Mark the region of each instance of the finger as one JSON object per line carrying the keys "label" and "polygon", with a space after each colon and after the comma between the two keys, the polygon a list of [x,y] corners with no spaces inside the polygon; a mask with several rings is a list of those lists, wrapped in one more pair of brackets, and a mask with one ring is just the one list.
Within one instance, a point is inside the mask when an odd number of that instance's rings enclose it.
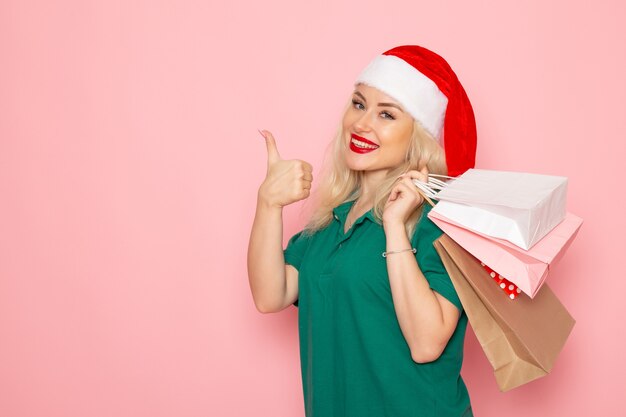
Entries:
{"label": "finger", "polygon": [[408,188],[408,190],[413,191],[417,188],[413,182],[412,183],[413,179],[407,176],[408,177],[404,177],[398,184],[398,186],[400,186]]}
{"label": "finger", "polygon": [[417,188],[413,185],[413,184],[409,178],[404,178],[401,182],[397,184],[397,189],[399,194],[408,193],[416,193],[415,189]]}
{"label": "finger", "polygon": [[268,157],[268,166],[276,162],[281,160],[281,158],[277,148],[276,141],[270,131],[264,130],[262,133],[266,140],[266,144]]}
{"label": "finger", "polygon": [[397,186],[401,194],[403,194],[407,197],[413,196],[415,198],[419,201],[421,201],[422,197],[417,187],[413,184],[412,180],[407,177],[400,182]]}
{"label": "finger", "polygon": [[[401,182],[398,186],[406,187],[402,191],[407,193],[406,195],[412,194],[417,200],[420,204],[425,198],[424,196],[412,181],[412,179],[407,178]],[[430,199],[428,204],[435,205]]]}
{"label": "finger", "polygon": [[415,180],[407,178],[406,181],[402,181],[402,185],[406,185],[408,192],[410,192],[420,197],[421,199],[422,193],[421,195],[420,191],[413,181]]}
{"label": "finger", "polygon": [[310,193],[310,190],[308,189],[303,189],[300,195],[300,199],[304,199],[309,197]]}
{"label": "finger", "polygon": [[294,160],[297,164],[293,165],[299,170],[299,174],[303,176],[310,176],[312,173],[313,169],[311,165],[305,161],[299,160]]}
{"label": "finger", "polygon": [[410,170],[412,171],[407,172],[403,178],[407,178],[410,180],[416,179],[423,182],[427,182],[428,180],[428,172],[426,169],[425,173],[423,170],[426,168],[423,168],[422,171]]}
{"label": "finger", "polygon": [[310,173],[304,172],[302,179],[311,182],[313,180],[313,176]]}
{"label": "finger", "polygon": [[398,185],[396,185],[392,190],[388,199],[388,201],[395,201],[398,197],[400,193],[400,191]]}

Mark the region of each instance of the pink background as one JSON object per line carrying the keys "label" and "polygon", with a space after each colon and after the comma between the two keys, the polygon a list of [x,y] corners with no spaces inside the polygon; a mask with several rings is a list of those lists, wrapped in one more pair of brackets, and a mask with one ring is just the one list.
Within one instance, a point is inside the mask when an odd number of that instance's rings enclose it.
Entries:
{"label": "pink background", "polygon": [[[469,330],[463,372],[477,416],[622,415],[626,367],[623,316],[626,283],[619,259],[623,259],[625,202],[622,175],[626,135],[626,55],[624,47],[626,6],[621,1],[392,1],[300,2],[277,0],[256,3],[237,1],[2,1],[0,11],[0,416],[117,416],[303,416],[295,307],[268,316],[256,312],[248,286],[245,258],[257,189],[265,174],[265,146],[256,128],[273,130],[283,157],[306,159],[319,170],[323,152],[334,131],[356,75],[375,55],[397,44],[418,43],[444,55],[460,77],[474,105],[479,129],[478,167],[564,175],[570,178],[568,208],[586,220],[578,237],[549,280],[551,286],[578,322],[551,375],[505,394],[499,392],[487,361]],[[285,210],[285,240],[298,230],[305,221],[298,204]]]}

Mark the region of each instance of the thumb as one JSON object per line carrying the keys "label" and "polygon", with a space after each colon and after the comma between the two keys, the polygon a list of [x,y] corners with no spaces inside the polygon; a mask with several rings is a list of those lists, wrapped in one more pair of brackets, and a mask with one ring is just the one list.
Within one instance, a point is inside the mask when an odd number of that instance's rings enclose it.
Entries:
{"label": "thumb", "polygon": [[268,166],[282,159],[281,158],[277,148],[276,142],[272,134],[266,130],[262,130],[264,131],[259,131],[266,140],[266,144],[268,157]]}

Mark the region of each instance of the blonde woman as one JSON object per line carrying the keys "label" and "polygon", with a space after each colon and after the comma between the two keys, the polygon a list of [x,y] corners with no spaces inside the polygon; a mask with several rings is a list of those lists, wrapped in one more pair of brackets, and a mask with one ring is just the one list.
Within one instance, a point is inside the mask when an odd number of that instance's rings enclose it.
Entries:
{"label": "blonde woman", "polygon": [[263,130],[268,152],[268,174],[259,189],[257,207],[248,250],[249,283],[257,309],[265,313],[280,311],[293,304],[298,306],[301,366],[306,416],[363,417],[472,416],[469,395],[460,374],[467,317],[447,273],[432,244],[442,233],[426,216],[430,208],[411,181],[415,179],[426,181],[428,173],[458,175],[474,165],[476,133],[473,111],[464,90],[451,68],[439,55],[419,46],[402,46],[390,50],[374,59],[358,78],[333,146],[331,166],[317,188],[317,206],[306,228],[292,237],[283,251],[282,207],[309,197],[313,178],[311,165],[303,161],[281,159],[272,133]]}

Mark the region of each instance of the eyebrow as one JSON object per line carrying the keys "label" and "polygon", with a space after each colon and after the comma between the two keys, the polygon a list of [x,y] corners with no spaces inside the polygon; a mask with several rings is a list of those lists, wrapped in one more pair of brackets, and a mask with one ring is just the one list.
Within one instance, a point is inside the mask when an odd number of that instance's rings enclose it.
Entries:
{"label": "eyebrow", "polygon": [[[392,107],[396,108],[402,112],[404,112],[402,108],[396,104],[394,103],[386,103],[382,102],[384,103],[378,103],[378,106],[385,106]],[[358,91],[355,91],[354,94],[360,97],[363,101],[367,102],[367,101],[363,95]]]}

